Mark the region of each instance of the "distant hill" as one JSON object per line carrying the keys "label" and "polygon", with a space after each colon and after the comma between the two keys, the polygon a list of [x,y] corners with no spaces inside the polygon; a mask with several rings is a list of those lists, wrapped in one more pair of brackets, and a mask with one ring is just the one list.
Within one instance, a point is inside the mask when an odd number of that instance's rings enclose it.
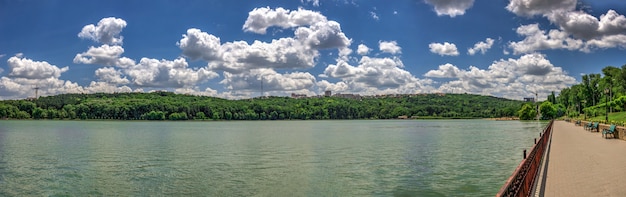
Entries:
{"label": "distant hill", "polygon": [[515,116],[524,102],[489,96],[466,94],[436,94],[402,95],[353,98],[325,97],[306,98],[272,97],[237,100],[229,100],[212,97],[176,94],[168,92],[155,92],[151,93],[106,93],[84,94],[66,94],[44,97],[34,100],[10,100],[0,101],[0,118],[23,119],[108,119],[133,120],[188,120],[193,119],[236,120],[331,119],[389,119],[401,117],[412,118],[487,118]]}

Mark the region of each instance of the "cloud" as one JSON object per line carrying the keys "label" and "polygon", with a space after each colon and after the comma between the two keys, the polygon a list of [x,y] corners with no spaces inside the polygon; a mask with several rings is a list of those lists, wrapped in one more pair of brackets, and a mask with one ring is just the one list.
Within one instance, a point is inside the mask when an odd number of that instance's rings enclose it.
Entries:
{"label": "cloud", "polygon": [[89,86],[82,88],[85,89],[81,92],[88,93],[100,93],[98,92],[106,93],[110,93],[119,92],[117,93],[124,92],[124,93],[131,92],[143,92],[143,90],[141,89],[137,89],[133,90],[133,89],[127,86],[118,86],[117,84],[113,84],[105,82],[98,82],[92,81],[89,85]]}
{"label": "cloud", "polygon": [[319,56],[319,52],[302,45],[302,43],[292,38],[282,38],[268,43],[257,41],[251,44],[242,41],[225,43],[222,47],[225,52],[219,61],[208,62],[211,69],[223,70],[232,73],[241,73],[251,69],[268,68],[288,69],[303,68],[310,68],[315,66],[315,58]]}
{"label": "cloud", "polygon": [[564,31],[572,35],[576,38],[587,40],[594,39],[601,39],[605,36],[622,35],[626,35],[626,17],[617,13],[615,10],[608,10],[606,14],[601,15],[599,19],[591,15],[581,11],[554,12],[548,15],[548,19],[559,26]]}
{"label": "cloud", "polygon": [[626,48],[626,35],[612,35],[608,36],[605,36],[599,39],[596,39],[590,40],[585,43],[585,47],[580,50],[584,52],[589,52],[593,50],[594,49],[604,49],[613,48],[617,47]]}
{"label": "cloud", "polygon": [[219,37],[215,36],[194,28],[190,29],[177,44],[182,51],[182,55],[193,60],[201,59],[207,61],[210,69],[226,71],[232,74],[240,74],[252,69],[266,68],[271,69],[285,69],[310,68],[315,66],[315,61],[319,56],[319,50],[338,48],[340,56],[347,57],[352,51],[348,48],[352,41],[342,32],[340,24],[335,21],[330,21],[317,12],[301,9],[290,11],[282,8],[272,9],[266,8],[257,8],[250,12],[243,30],[258,33],[264,33],[269,26],[276,26],[284,28],[295,28],[293,37],[274,39],[270,42],[264,42],[256,40],[250,44],[245,41],[221,42]]}
{"label": "cloud", "polygon": [[468,54],[470,55],[474,55],[476,52],[480,52],[481,54],[485,54],[487,50],[491,48],[494,42],[495,41],[491,38],[487,38],[484,43],[482,41],[475,44],[473,48],[469,48],[468,50]]}
{"label": "cloud", "polygon": [[80,93],[83,88],[76,83],[59,79],[62,73],[70,69],[67,67],[60,68],[45,61],[36,61],[29,59],[23,57],[21,53],[8,59],[9,75],[0,78],[0,100],[9,99],[15,99],[35,96],[33,88],[38,87],[40,88],[38,96],[52,95],[64,93]]}
{"label": "cloud", "polygon": [[398,46],[396,41],[379,41],[379,50],[386,53],[395,54],[401,53],[401,47]]}
{"label": "cloud", "polygon": [[299,0],[302,1],[300,2],[304,4],[307,3],[311,3],[313,6],[318,7],[319,7],[320,3],[319,0]]}
{"label": "cloud", "polygon": [[274,26],[280,27],[284,29],[288,28],[313,25],[318,22],[326,22],[327,18],[318,12],[307,10],[301,8],[291,11],[280,7],[275,9],[271,9],[268,7],[262,7],[260,8],[256,8],[249,12],[248,17],[243,26],[243,30],[247,32],[252,32],[260,34],[266,34],[267,28]]}
{"label": "cloud", "polygon": [[83,27],[81,31],[77,36],[84,39],[90,39],[96,42],[113,45],[122,44],[123,37],[119,35],[121,33],[122,29],[126,27],[127,23],[123,19],[111,17],[107,17],[109,18],[104,18],[99,21],[97,25],[90,24]]}
{"label": "cloud", "polygon": [[445,64],[438,67],[438,70],[431,70],[424,74],[424,76],[428,77],[439,78],[456,78],[462,75],[462,71],[455,66],[449,63]]}
{"label": "cloud", "polygon": [[95,74],[97,78],[101,81],[106,82],[112,84],[127,84],[130,82],[126,77],[122,77],[122,72],[113,68],[109,67],[104,67],[106,68],[100,68],[95,71]]}
{"label": "cloud", "polygon": [[31,79],[58,78],[62,73],[70,69],[67,67],[60,68],[45,61],[35,61],[26,58],[14,56],[8,59],[7,63],[10,71],[8,75],[9,77]]}
{"label": "cloud", "polygon": [[603,49],[619,47],[626,47],[625,41],[622,38],[626,37],[626,17],[613,10],[608,10],[606,14],[601,15],[599,19],[582,11],[560,10],[562,11],[552,11],[544,15],[553,23],[559,26],[560,30],[552,29],[547,33],[539,28],[538,24],[525,25],[521,26],[516,30],[519,35],[525,36],[524,40],[517,42],[510,42],[508,47],[512,48],[515,54],[531,53],[538,50],[555,49],[560,49],[577,50],[588,53],[595,49]]}
{"label": "cloud", "polygon": [[33,88],[37,87],[39,88],[37,96],[43,96],[60,94],[65,93],[81,93],[84,89],[76,83],[69,81],[62,80],[53,77],[42,79],[13,78],[8,77],[0,77],[0,100],[12,99],[16,99],[30,97],[35,97],[35,92]]}
{"label": "cloud", "polygon": [[221,43],[220,38],[202,31],[198,29],[194,28],[187,29],[187,33],[182,35],[184,37],[176,43],[182,51],[183,55],[193,60],[202,59],[208,61],[216,60],[221,58]]}
{"label": "cloud", "polygon": [[189,29],[182,39],[178,42],[178,46],[182,49],[183,55],[192,59],[202,59],[209,62],[209,66],[211,69],[227,71],[235,74],[244,72],[251,69],[268,68],[293,69],[294,68],[312,68],[315,64],[315,58],[319,56],[318,51],[314,50],[307,46],[299,40],[292,38],[282,38],[273,40],[269,43],[258,41],[254,41],[251,45],[244,41],[227,42],[220,45],[219,38],[197,29]]}
{"label": "cloud", "polygon": [[73,60],[74,63],[81,64],[94,64],[112,66],[117,64],[117,62],[124,50],[121,46],[116,45],[112,46],[105,44],[97,48],[92,46],[87,50],[89,51],[77,54]]}
{"label": "cloud", "polygon": [[453,43],[444,42],[443,44],[439,43],[433,43],[429,44],[429,47],[431,52],[443,56],[447,55],[448,56],[457,56],[460,54],[459,53],[455,44]]}
{"label": "cloud", "polygon": [[256,69],[246,73],[232,74],[224,71],[224,79],[219,83],[225,85],[227,89],[233,91],[256,92],[260,92],[262,88],[266,92],[271,92],[294,91],[312,88],[316,82],[316,78],[309,73],[303,72],[297,72],[281,74],[271,69]]}
{"label": "cloud", "polygon": [[374,19],[378,21],[380,18],[379,17],[375,12],[371,11],[370,12],[370,16]]}
{"label": "cloud", "polygon": [[318,22],[309,27],[300,27],[295,30],[295,38],[299,40],[303,43],[315,49],[321,49],[340,48],[349,46],[351,42],[342,31],[339,23],[332,21],[326,21],[322,22]]}
{"label": "cloud", "polygon": [[536,51],[550,49],[559,49],[576,50],[581,49],[584,45],[582,40],[576,39],[569,37],[567,33],[557,30],[550,30],[546,35],[546,32],[540,29],[538,24],[531,24],[529,25],[524,25],[517,28],[516,32],[520,35],[525,36],[524,40],[516,42],[510,42],[509,45],[515,55],[521,54],[532,53]]}
{"label": "cloud", "polygon": [[545,97],[552,91],[557,91],[576,83],[575,78],[571,77],[560,67],[555,66],[547,59],[545,55],[534,53],[524,55],[517,59],[502,59],[493,63],[485,70],[472,66],[466,70],[462,70],[451,64],[440,65],[438,69],[428,71],[425,75],[426,77],[441,78],[451,78],[454,79],[439,86],[439,91],[446,92],[464,92],[478,94],[497,96],[513,99],[519,99],[529,96],[532,92],[536,91],[540,93],[540,97]]}
{"label": "cloud", "polygon": [[219,75],[212,71],[210,71],[204,68],[194,69],[189,68],[188,64],[184,58],[178,58],[172,61],[168,60],[161,60],[146,58],[142,58],[138,64],[123,70],[123,73],[130,78],[130,82],[141,87],[173,87],[177,88],[194,86],[209,79],[215,78]]}
{"label": "cloud", "polygon": [[464,15],[466,10],[472,7],[474,2],[474,0],[425,0],[426,3],[431,5],[434,6],[434,9],[438,16],[445,15],[447,15],[451,17],[454,17],[458,15]]}
{"label": "cloud", "polygon": [[338,60],[336,64],[332,64],[328,65],[324,72],[324,76],[340,79],[341,81],[333,84],[327,81],[319,83],[318,86],[322,85],[321,90],[328,89],[337,91],[341,87],[342,91],[367,93],[372,94],[387,92],[402,93],[415,93],[418,89],[427,90],[427,86],[432,81],[426,80],[420,80],[404,69],[404,66],[401,60],[397,58],[375,58],[363,56],[356,67],[342,60]]}
{"label": "cloud", "polygon": [[576,8],[577,0],[510,0],[509,4],[506,7],[506,9],[515,14],[519,16],[530,17],[537,15],[545,15],[549,14],[553,12],[566,11],[571,11]]}
{"label": "cloud", "polygon": [[363,56],[368,54],[371,50],[370,48],[363,44],[359,44],[357,50],[357,54],[361,55]]}

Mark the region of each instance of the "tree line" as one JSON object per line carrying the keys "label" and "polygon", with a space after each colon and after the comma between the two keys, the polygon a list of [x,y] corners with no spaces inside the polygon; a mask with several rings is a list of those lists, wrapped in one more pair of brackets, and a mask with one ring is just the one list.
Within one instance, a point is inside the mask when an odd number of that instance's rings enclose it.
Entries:
{"label": "tree line", "polygon": [[568,115],[572,117],[578,116],[581,114],[592,117],[606,114],[607,108],[609,112],[620,112],[626,110],[626,65],[624,65],[620,68],[611,66],[608,66],[602,69],[602,74],[587,74],[582,76],[582,82],[571,87],[561,90],[560,95],[554,98],[554,102],[562,103],[567,109]]}
{"label": "tree line", "polygon": [[[587,117],[604,116],[607,112],[621,112],[626,110],[626,64],[620,68],[612,66],[608,66],[602,69],[602,74],[583,74],[581,83],[572,86],[561,90],[557,97],[553,91],[547,98],[540,106],[541,115],[548,119],[562,116],[577,117],[583,115]],[[537,113],[535,109],[530,106],[523,106],[519,113],[521,119],[533,119]]]}
{"label": "tree line", "polygon": [[334,97],[307,98],[295,99],[287,97],[271,97],[236,100],[229,100],[212,97],[176,94],[169,92],[155,92],[151,93],[106,93],[84,94],[66,94],[44,97],[33,100],[10,100],[0,101],[0,117],[6,119],[104,119],[131,120],[298,120],[321,119],[392,119],[401,116],[427,118],[486,118],[516,116],[524,102],[488,96],[465,94],[443,94],[401,95],[393,97],[351,99]]}

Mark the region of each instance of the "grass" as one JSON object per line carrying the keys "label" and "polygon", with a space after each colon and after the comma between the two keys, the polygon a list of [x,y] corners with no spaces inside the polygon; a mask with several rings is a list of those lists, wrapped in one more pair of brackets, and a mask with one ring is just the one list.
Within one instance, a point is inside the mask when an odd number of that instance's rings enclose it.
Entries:
{"label": "grass", "polygon": [[[612,124],[620,125],[621,126],[625,126],[626,122],[626,112],[616,112],[614,113],[609,113],[609,122]],[[605,123],[605,119],[606,119],[604,115],[600,116],[592,117],[587,117],[587,120],[590,121],[596,121],[598,122]],[[578,118],[582,119],[585,117],[580,117]]]}

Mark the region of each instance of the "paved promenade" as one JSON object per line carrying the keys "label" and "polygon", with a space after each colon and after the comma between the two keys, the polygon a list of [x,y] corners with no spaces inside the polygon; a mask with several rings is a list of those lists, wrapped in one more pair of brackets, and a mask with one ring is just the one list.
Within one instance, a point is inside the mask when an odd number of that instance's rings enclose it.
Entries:
{"label": "paved promenade", "polygon": [[561,121],[555,121],[553,129],[551,146],[547,156],[547,166],[544,185],[543,195],[548,196],[626,196],[626,141],[615,139],[604,139],[601,133],[591,132],[584,130],[582,126],[576,126],[572,123]]}

